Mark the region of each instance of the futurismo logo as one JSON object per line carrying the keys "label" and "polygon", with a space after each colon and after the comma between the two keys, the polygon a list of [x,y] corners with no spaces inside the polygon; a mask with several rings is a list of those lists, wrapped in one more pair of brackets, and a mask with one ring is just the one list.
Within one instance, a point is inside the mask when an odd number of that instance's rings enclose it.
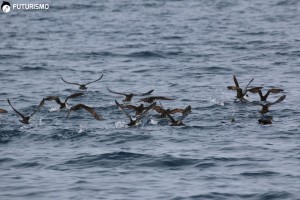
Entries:
{"label": "futurismo logo", "polygon": [[10,11],[10,7],[11,7],[9,2],[3,1],[2,5],[1,6],[1,10],[5,13],[11,12]]}
{"label": "futurismo logo", "polygon": [[12,7],[11,4],[9,2],[3,1],[2,5],[1,6],[1,10],[5,13],[6,13],[10,12],[10,10],[48,10],[50,6],[48,5],[50,4],[38,3],[40,4],[36,3],[18,4],[12,4]]}

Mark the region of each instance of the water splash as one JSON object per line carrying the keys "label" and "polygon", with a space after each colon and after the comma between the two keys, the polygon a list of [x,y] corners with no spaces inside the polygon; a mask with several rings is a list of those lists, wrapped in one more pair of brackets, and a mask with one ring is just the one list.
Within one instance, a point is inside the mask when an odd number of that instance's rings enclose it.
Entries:
{"label": "water splash", "polygon": [[81,127],[76,131],[79,133],[81,133],[85,131],[85,129],[83,125],[78,125]]}
{"label": "water splash", "polygon": [[127,126],[126,122],[122,122],[118,121],[116,122],[115,123],[115,127],[118,128],[128,128],[128,124]]}

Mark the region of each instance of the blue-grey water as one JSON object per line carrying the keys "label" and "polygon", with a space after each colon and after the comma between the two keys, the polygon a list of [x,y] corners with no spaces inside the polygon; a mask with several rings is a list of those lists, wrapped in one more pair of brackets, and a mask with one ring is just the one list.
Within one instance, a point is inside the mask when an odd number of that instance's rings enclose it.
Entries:
{"label": "blue-grey water", "polygon": [[[9,112],[0,116],[0,199],[146,199],[170,199],[174,200],[189,199],[261,199],[300,199],[300,110],[299,106],[300,66],[300,0],[257,0],[249,1],[227,0],[194,0],[180,1],[154,0],[82,1],[38,1],[50,5],[49,10],[31,11],[13,10],[9,13],[0,12],[0,78],[1,82],[0,107]],[[153,94],[177,98],[173,101],[162,101],[163,105],[168,108],[192,106],[192,113],[184,119],[185,127],[170,127],[167,119],[158,119],[155,111],[151,111],[138,127],[129,128],[124,125],[130,121],[115,105],[114,100],[122,101],[123,96],[109,93],[106,87],[123,92],[145,92],[154,88]],[[64,83],[60,77],[72,82],[88,82],[96,79],[103,73],[103,80],[89,85],[83,97],[69,100],[69,107],[81,102],[94,108],[105,119],[97,122],[88,112],[80,111],[71,113],[70,119],[65,120],[68,110],[57,111],[56,102],[46,102],[44,108],[33,117],[30,125],[23,125],[7,103],[7,97],[18,110],[30,114],[44,97],[54,94],[62,98],[79,91],[77,86]],[[253,78],[252,86],[263,86],[263,92],[272,87],[282,88],[285,92],[270,95],[269,100],[274,101],[284,93],[287,97],[283,102],[271,106],[269,115],[273,116],[273,124],[264,126],[258,123],[260,106],[234,101],[235,92],[227,90],[227,86],[234,85],[232,74],[236,74],[242,88]],[[259,101],[258,94],[249,94],[248,101]],[[132,103],[136,105],[139,98],[135,97]]]}

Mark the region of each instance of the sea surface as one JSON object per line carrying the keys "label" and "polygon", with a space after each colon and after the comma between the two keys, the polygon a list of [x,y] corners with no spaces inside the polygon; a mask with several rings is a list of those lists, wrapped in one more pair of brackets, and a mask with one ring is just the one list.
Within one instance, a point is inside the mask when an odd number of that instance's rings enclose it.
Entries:
{"label": "sea surface", "polygon": [[[49,10],[12,10],[6,14],[0,11],[0,108],[6,109],[8,113],[0,115],[0,200],[27,199],[50,200],[54,199],[163,200],[198,200],[249,199],[253,200],[290,199],[300,199],[300,56],[300,0],[253,0],[249,1],[227,0],[164,0],[66,1],[33,0],[26,3],[49,3]],[[193,112],[184,119],[185,126],[172,127],[168,119],[158,119],[156,111],[151,111],[137,127],[126,127],[129,120],[115,105],[115,100],[122,102],[123,96],[108,92],[107,87],[118,92],[144,92],[154,89],[153,95],[172,97],[174,101],[160,101],[167,108],[184,108],[190,104]],[[23,125],[7,102],[8,97],[16,109],[25,114],[31,114],[44,97],[56,95],[63,99],[79,90],[78,86],[64,83],[61,78],[71,82],[84,83],[98,79],[103,73],[103,78],[97,82],[90,84],[82,97],[68,100],[69,108],[79,103],[83,103],[94,108],[105,120],[97,121],[87,112],[83,110],[72,112],[66,120],[68,110],[59,110],[55,102],[46,102],[44,107],[34,115],[30,125]],[[273,125],[262,125],[258,123],[260,107],[252,102],[259,101],[259,95],[249,93],[248,103],[235,102],[235,91],[228,90],[227,86],[234,85],[233,74],[237,77],[241,87],[245,87],[250,80],[255,78],[249,87],[262,86],[264,94],[269,88],[282,88],[284,92],[269,95],[268,101],[273,102],[285,94],[286,98],[283,102],[271,106],[268,115],[273,117]],[[133,97],[132,105],[138,105],[139,97]],[[16,0],[10,3],[25,3]]]}

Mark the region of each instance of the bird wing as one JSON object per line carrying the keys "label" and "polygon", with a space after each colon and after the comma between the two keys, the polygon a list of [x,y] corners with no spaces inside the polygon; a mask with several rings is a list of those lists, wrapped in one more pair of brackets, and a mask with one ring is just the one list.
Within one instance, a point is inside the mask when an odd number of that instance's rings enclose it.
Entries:
{"label": "bird wing", "polygon": [[147,102],[149,98],[152,98],[150,97],[146,97],[148,98],[143,98],[139,99],[138,103],[139,102],[143,101],[146,102]]}
{"label": "bird wing", "polygon": [[261,91],[259,94],[262,99],[264,97],[266,99],[267,99],[267,98],[271,92],[271,90],[268,90],[266,94],[263,96],[263,95]]}
{"label": "bird wing", "polygon": [[96,80],[89,82],[84,85],[86,85],[96,82],[102,79],[103,75],[102,73],[101,77]]}
{"label": "bird wing", "polygon": [[181,117],[180,117],[178,121],[180,121],[181,122],[187,115],[191,113],[191,106],[190,105],[186,107],[183,112]]}
{"label": "bird wing", "polygon": [[285,90],[282,89],[274,88],[269,90],[271,94],[272,93],[275,94],[281,92]]}
{"label": "bird wing", "polygon": [[165,110],[160,106],[155,106],[153,109],[158,113],[159,113],[163,114]]}
{"label": "bird wing", "polygon": [[61,77],[61,78],[65,83],[72,84],[80,86],[80,84],[79,83],[75,83],[69,82],[65,80]]}
{"label": "bird wing", "polygon": [[248,89],[248,91],[254,94],[260,91],[263,87],[256,87]]}
{"label": "bird wing", "polygon": [[66,119],[68,119],[69,116],[72,110],[73,109],[70,109],[67,115]]}
{"label": "bird wing", "polygon": [[80,104],[81,108],[85,109],[87,111],[92,114],[93,117],[99,121],[100,119],[101,121],[102,116],[101,115],[99,116],[94,109],[90,107],[83,104]]}
{"label": "bird wing", "polygon": [[168,112],[166,113],[172,114],[180,112],[183,113],[184,110],[182,109],[177,108],[172,110],[168,110],[168,111],[164,109],[164,108],[161,103],[162,102],[159,102],[161,106],[155,106],[154,109],[156,111],[159,113],[163,113],[161,114]]}
{"label": "bird wing", "polygon": [[61,105],[62,103],[59,98],[58,96],[49,96],[45,98],[42,100],[49,101],[53,101],[53,99],[56,103]]}
{"label": "bird wing", "polygon": [[71,107],[66,118],[67,120],[69,116],[72,110],[73,111],[78,110],[82,108],[82,104],[78,104],[76,105]]}
{"label": "bird wing", "polygon": [[7,113],[7,111],[3,109],[0,108],[0,113]]}
{"label": "bird wing", "polygon": [[141,93],[133,94],[135,96],[146,96],[151,94],[154,90],[154,89],[151,90],[145,93]]}
{"label": "bird wing", "polygon": [[133,121],[131,117],[123,108],[115,99],[116,106],[117,105],[122,112],[132,121]]}
{"label": "bird wing", "polygon": [[140,115],[138,116],[136,120],[138,121],[141,120],[145,115],[146,117],[146,114],[156,106],[156,102],[152,103],[149,107],[146,108],[144,112]]}
{"label": "bird wing", "polygon": [[154,99],[161,100],[176,100],[173,98],[166,97],[160,96],[157,96],[153,97]]}
{"label": "bird wing", "polygon": [[7,100],[9,104],[16,113],[23,118],[25,118],[25,116],[15,109],[11,104],[9,99],[7,99]]}
{"label": "bird wing", "polygon": [[252,78],[244,89],[243,92],[243,94],[246,94],[247,93],[247,89],[248,87],[254,79],[255,78]]}
{"label": "bird wing", "polygon": [[286,97],[286,95],[281,96],[278,100],[277,100],[274,102],[269,104],[271,105],[282,102]]}
{"label": "bird wing", "polygon": [[166,115],[171,121],[171,123],[176,123],[176,120],[168,113],[166,113]]}
{"label": "bird wing", "polygon": [[69,98],[75,98],[84,94],[85,93],[75,93],[71,95],[66,98],[65,103],[67,102]]}
{"label": "bird wing", "polygon": [[235,90],[239,89],[239,87],[233,86],[228,86],[227,88],[230,90]]}
{"label": "bird wing", "polygon": [[151,96],[153,97],[141,98],[138,102],[142,101],[149,102],[156,100],[174,100],[176,99],[160,96]]}
{"label": "bird wing", "polygon": [[[165,112],[167,117],[171,120],[171,123],[176,123],[176,120],[167,112]],[[161,101],[160,104],[163,111],[166,111],[162,104],[161,105]]]}
{"label": "bird wing", "polygon": [[117,92],[110,90],[107,86],[107,88],[109,92],[121,95],[127,96],[129,94],[118,92]]}
{"label": "bird wing", "polygon": [[44,100],[42,100],[37,108],[30,116],[32,117],[36,112],[40,110],[40,109],[44,104]]}
{"label": "bird wing", "polygon": [[233,75],[233,77],[236,87],[239,88],[239,84],[235,75]]}
{"label": "bird wing", "polygon": [[182,113],[184,112],[184,109],[181,109],[177,108],[172,110],[171,111],[170,109],[169,114]]}

